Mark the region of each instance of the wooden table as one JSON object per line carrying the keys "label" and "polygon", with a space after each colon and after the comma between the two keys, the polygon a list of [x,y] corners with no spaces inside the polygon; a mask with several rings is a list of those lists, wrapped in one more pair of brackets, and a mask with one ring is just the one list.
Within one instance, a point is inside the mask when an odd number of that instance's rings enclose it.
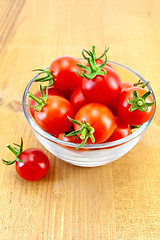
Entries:
{"label": "wooden table", "polygon": [[95,43],[99,54],[104,48],[105,44],[110,47],[109,54],[109,59],[126,65],[137,71],[149,81],[156,94],[157,102],[160,103],[160,16],[159,12],[160,6],[160,1],[117,0],[111,1],[93,0],[95,1],[85,0],[78,1],[68,0],[0,0],[0,91],[1,157],[9,160],[13,159],[12,153],[4,146],[9,143],[19,142],[22,135],[24,142],[24,147],[37,147],[43,150],[49,156],[51,166],[49,172],[43,180],[35,182],[27,182],[18,177],[15,170],[15,166],[8,167],[0,163],[0,240],[84,240],[123,240],[142,240],[160,239],[160,109],[158,104],[156,114],[149,128],[138,144],[130,152],[120,159],[105,166],[93,168],[83,168],[70,165],[55,157],[45,150],[35,137],[25,118],[20,104],[25,86],[33,76],[32,69],[39,67],[47,67],[54,58],[65,54],[80,57],[83,48],[90,49]]}

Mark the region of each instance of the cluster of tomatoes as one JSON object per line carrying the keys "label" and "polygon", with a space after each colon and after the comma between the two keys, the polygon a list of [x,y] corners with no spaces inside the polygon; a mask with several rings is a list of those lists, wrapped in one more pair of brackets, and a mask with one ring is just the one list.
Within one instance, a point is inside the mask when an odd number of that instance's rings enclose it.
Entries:
{"label": "cluster of tomatoes", "polygon": [[[76,150],[83,146],[86,142],[87,144],[98,143],[102,143],[114,141],[125,137],[131,134],[131,127],[141,125],[150,119],[154,112],[155,104],[151,92],[144,89],[146,84],[140,81],[136,85],[126,82],[121,82],[120,78],[116,72],[108,62],[106,54],[109,49],[105,49],[104,53],[97,59],[95,52],[95,46],[93,46],[92,51],[82,50],[83,57],[86,61],[86,65],[82,65],[76,58],[69,56],[63,56],[55,59],[51,64],[48,70],[38,69],[40,77],[36,78],[35,82],[45,83],[47,80],[48,84],[45,88],[40,85],[40,90],[33,94],[29,92],[30,101],[29,104],[30,112],[35,121],[44,131],[64,141],[78,143]],[[23,142],[21,138],[21,145],[15,144],[15,147],[7,146],[15,155],[15,159],[11,161],[2,160],[7,166],[16,162],[16,169],[18,174],[23,178],[31,181],[38,180],[45,176],[49,168],[49,159],[41,150],[32,148],[23,151]]]}
{"label": "cluster of tomatoes", "polygon": [[76,143],[80,143],[76,149],[78,149],[86,143],[101,143],[118,140],[131,134],[131,126],[135,126],[140,125],[147,121],[152,117],[154,110],[154,101],[150,91],[145,90],[143,82],[139,82],[136,87],[129,83],[122,82],[116,71],[113,68],[107,61],[106,53],[108,49],[105,49],[104,53],[98,58],[96,57],[95,50],[95,46],[93,46],[91,51],[83,50],[82,54],[87,63],[83,66],[76,58],[69,56],[64,56],[56,58],[51,64],[48,70],[38,69],[40,77],[36,78],[34,82],[39,82],[43,83],[48,81],[48,86],[44,89],[40,84],[40,89],[34,94],[29,93],[30,101],[30,111],[37,124],[46,132],[57,137],[62,140]]}

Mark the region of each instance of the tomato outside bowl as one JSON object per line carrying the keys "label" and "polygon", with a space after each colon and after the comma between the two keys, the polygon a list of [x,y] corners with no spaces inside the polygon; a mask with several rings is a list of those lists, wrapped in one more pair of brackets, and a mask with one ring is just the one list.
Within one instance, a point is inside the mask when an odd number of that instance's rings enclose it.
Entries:
{"label": "tomato outside bowl", "polygon": [[[84,167],[94,167],[104,165],[120,158],[132,149],[139,141],[147,129],[151,122],[155,113],[156,107],[156,101],[154,93],[152,89],[148,83],[147,87],[151,92],[153,98],[155,102],[155,108],[154,113],[151,119],[130,135],[126,137],[116,141],[98,144],[86,144],[78,150],[74,150],[79,144],[68,142],[66,142],[55,137],[42,130],[36,123],[33,118],[28,107],[26,105],[22,105],[24,114],[34,133],[36,137],[39,141],[47,150],[60,159],[64,161],[73,165]],[[147,81],[139,74],[133,70],[121,64],[112,61],[108,61],[111,66],[119,75],[122,82],[126,82],[135,83],[141,78],[145,83]],[[34,93],[38,90],[38,83],[34,82],[34,79],[38,77],[38,73],[28,84],[25,89],[23,96],[22,103],[25,104],[29,102],[28,95],[28,91]]]}

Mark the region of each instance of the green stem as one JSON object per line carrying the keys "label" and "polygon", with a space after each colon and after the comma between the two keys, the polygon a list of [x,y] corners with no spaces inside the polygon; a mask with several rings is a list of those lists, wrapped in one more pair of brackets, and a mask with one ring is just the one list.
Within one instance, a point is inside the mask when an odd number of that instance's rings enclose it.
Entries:
{"label": "green stem", "polygon": [[19,147],[19,150],[17,147],[16,150],[12,147],[10,146],[12,145],[7,144],[9,145],[6,145],[7,148],[14,153],[15,157],[15,159],[11,161],[7,161],[3,159],[2,158],[2,162],[6,165],[10,165],[16,162],[16,161],[21,162],[25,162],[23,161],[22,160],[18,158],[21,153],[22,153],[23,149],[23,141],[21,137],[21,144],[20,145],[16,144],[13,144]]}
{"label": "green stem", "polygon": [[88,131],[85,127],[82,131],[80,138],[83,140],[83,138],[84,140],[86,136],[88,132]]}
{"label": "green stem", "polygon": [[84,49],[82,52],[83,57],[86,59],[87,59],[87,56],[85,56],[84,52],[88,54],[87,55],[91,57],[91,54],[93,54],[95,60],[97,60],[103,58],[106,54],[108,52],[109,48],[108,47],[107,49],[105,45],[105,49],[103,53],[98,57],[96,57],[95,48],[97,47],[93,45],[92,47],[92,51],[88,51]]}
{"label": "green stem", "polygon": [[50,71],[49,70],[41,69],[35,69],[32,71],[39,71],[39,75],[42,74],[46,73],[48,75],[46,76],[34,79],[34,81],[38,82],[41,81],[39,82],[44,81],[53,80],[53,77]]}
{"label": "green stem", "polygon": [[82,142],[80,142],[82,143],[78,145],[75,149],[76,150],[77,150],[85,145],[86,142],[88,138],[86,138],[88,137],[84,138]]}
{"label": "green stem", "polygon": [[11,144],[10,146],[9,144],[5,146],[17,156],[18,152],[13,148],[12,149]]}
{"label": "green stem", "polygon": [[[102,76],[106,74],[106,70],[104,69],[104,65],[105,66],[107,62],[107,57],[105,53],[105,59],[103,63],[99,66],[97,65],[95,59],[96,61],[94,54],[95,49],[93,47],[93,52],[89,52],[85,50],[82,51],[82,54],[88,62],[89,67],[86,67],[86,65],[78,64],[77,64],[81,69],[81,74],[77,72],[78,75],[87,79],[92,79],[98,75],[102,75]],[[90,55],[89,56],[85,56],[84,52],[86,52]],[[84,70],[88,73],[83,73],[85,72],[82,70]]]}
{"label": "green stem", "polygon": [[41,69],[35,69],[32,71],[39,71],[39,75],[44,74],[46,74],[46,76],[37,78],[34,79],[35,82],[44,82],[48,81],[49,82],[47,87],[49,87],[53,85],[54,84],[53,77],[50,71],[49,70]]}
{"label": "green stem", "polygon": [[98,59],[96,58],[95,49],[96,47],[93,45],[92,48],[92,53],[95,59]]}
{"label": "green stem", "polygon": [[92,58],[92,61],[90,57],[87,57],[88,63],[91,70],[91,72],[93,72],[97,71],[97,66],[94,60],[94,58]]}
{"label": "green stem", "polygon": [[137,90],[133,90],[133,99],[127,99],[127,102],[132,106],[129,109],[130,113],[131,112],[138,109],[139,111],[144,112],[148,110],[148,107],[152,106],[154,104],[154,100],[152,103],[149,103],[145,102],[146,98],[152,93],[149,91],[147,92],[140,97],[138,95]]}
{"label": "green stem", "polygon": [[147,91],[142,97],[141,95],[141,99],[143,99],[145,101],[147,97],[151,94],[151,91]]}
{"label": "green stem", "polygon": [[90,137],[93,144],[95,141],[95,139],[93,135],[91,133]]}
{"label": "green stem", "polygon": [[102,55],[97,58],[96,56],[95,59],[99,59],[103,58],[106,54],[108,52],[109,48],[108,47],[107,49],[105,45],[105,50],[102,54]]}
{"label": "green stem", "polygon": [[34,110],[40,112],[42,109],[46,104],[47,99],[48,95],[48,87],[47,85],[46,91],[46,95],[45,95],[41,85],[40,84],[40,89],[41,95],[40,99],[39,99],[33,95],[33,94],[28,91],[29,95],[27,96],[31,98],[38,104],[35,106],[30,105],[23,103],[20,104],[25,105],[27,106],[36,109]]}
{"label": "green stem", "polygon": [[133,84],[133,86],[137,86],[143,88],[145,88],[149,83],[149,81],[145,82],[144,83],[142,79],[138,79],[140,80],[138,82]]}
{"label": "green stem", "polygon": [[42,101],[36,97],[31,93],[28,91],[29,95],[28,93],[28,97],[32,98],[33,100],[39,104],[41,104]]}
{"label": "green stem", "polygon": [[132,126],[134,125],[130,126],[130,127],[132,130],[135,129],[139,128],[143,125]]}
{"label": "green stem", "polygon": [[83,122],[85,123],[82,123],[73,119],[69,117],[67,118],[73,123],[79,126],[80,128],[80,129],[73,131],[65,135],[67,137],[75,135],[78,135],[76,134],[80,135],[80,139],[82,139],[82,141],[80,145],[78,145],[78,147],[74,150],[76,150],[83,146],[86,142],[89,137],[90,137],[91,140],[94,144],[95,140],[95,139],[93,135],[94,131],[95,131],[93,127],[89,126],[91,125],[85,121]]}
{"label": "green stem", "polygon": [[83,127],[83,124],[81,122],[77,121],[76,120],[71,118],[68,116],[67,117],[71,122],[76,124],[77,125],[81,127]]}
{"label": "green stem", "polygon": [[88,54],[88,56],[90,56],[90,52],[84,49],[83,48],[82,55],[84,58],[85,59],[87,59],[87,57],[84,53],[84,52]]}

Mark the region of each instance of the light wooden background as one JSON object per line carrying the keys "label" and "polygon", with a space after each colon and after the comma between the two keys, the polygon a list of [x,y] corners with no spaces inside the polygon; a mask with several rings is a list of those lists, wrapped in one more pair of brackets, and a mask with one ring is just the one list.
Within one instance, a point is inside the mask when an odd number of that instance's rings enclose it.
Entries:
{"label": "light wooden background", "polygon": [[[0,134],[1,158],[13,159],[12,153],[4,146],[9,143],[19,142],[22,135],[24,142],[24,147],[38,147],[45,151],[50,158],[51,166],[49,173],[43,180],[36,182],[25,182],[16,175],[15,166],[6,166],[0,163],[0,240],[114,240],[160,240],[160,234],[160,109],[159,105],[160,97],[160,0],[154,0],[104,0],[15,0],[0,0]],[[158,105],[156,114],[149,128],[137,146],[122,158],[105,166],[94,168],[82,168],[70,165],[56,158],[45,150],[34,136],[24,116],[20,103],[25,86],[33,76],[32,69],[39,67],[47,67],[54,58],[65,54],[80,57],[83,48],[90,49],[93,44],[97,45],[98,53],[102,52],[105,44],[110,47],[109,59],[126,65],[137,71],[149,81],[155,91]]]}

